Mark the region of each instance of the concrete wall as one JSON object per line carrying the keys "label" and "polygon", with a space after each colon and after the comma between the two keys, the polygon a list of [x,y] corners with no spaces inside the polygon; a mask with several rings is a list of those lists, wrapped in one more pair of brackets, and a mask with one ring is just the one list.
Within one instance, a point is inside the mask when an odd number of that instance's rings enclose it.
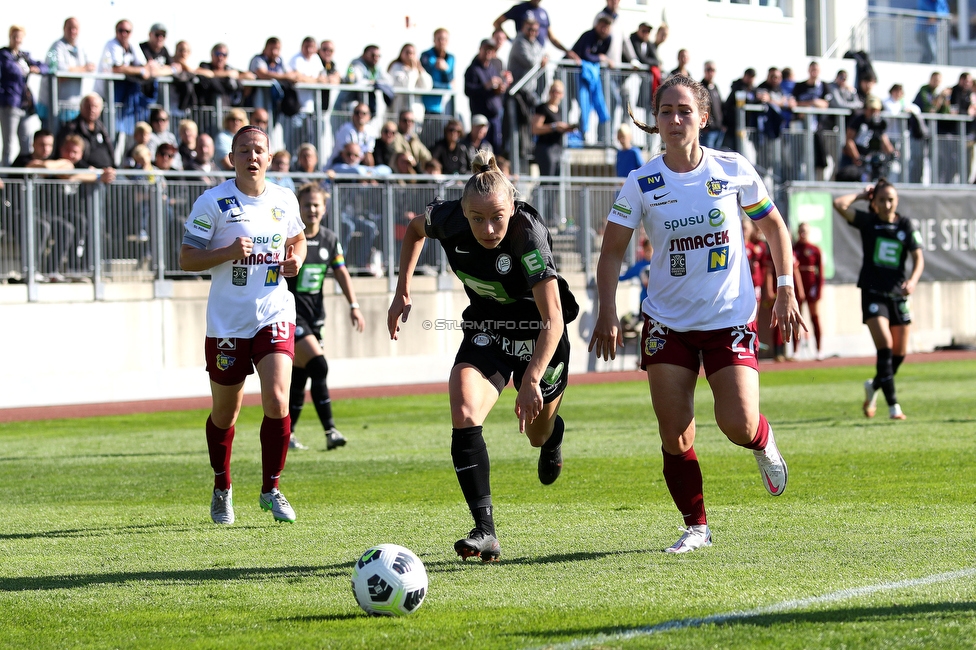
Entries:
{"label": "concrete wall", "polygon": [[[25,285],[0,285],[0,330],[6,372],[0,375],[0,408],[207,396],[210,388],[202,361],[208,281],[184,281],[156,288],[170,297],[153,298],[153,284],[106,285],[105,300],[93,301],[93,286],[80,284],[40,285],[40,302],[27,303]],[[390,297],[385,279],[354,279],[359,299],[367,319],[367,332],[355,333],[347,320],[348,307],[341,295],[328,294],[334,287],[326,285],[328,318],[325,333],[325,347],[330,366],[330,385],[336,387],[446,382],[460,338],[457,331],[424,328],[424,321],[456,321],[467,301],[459,282],[448,276],[449,290],[437,291],[437,278],[417,276],[413,286],[414,308],[398,342],[390,342],[385,325]],[[976,335],[976,282],[922,284],[913,300],[914,321],[909,352],[923,352],[956,339],[972,340]],[[860,320],[860,292],[851,285],[827,285],[821,305],[826,353],[850,356],[873,355],[872,341]],[[568,277],[582,309],[580,318],[569,326],[573,349],[570,373],[635,369],[636,359],[633,346],[611,363],[598,362],[585,351],[594,317],[592,295],[586,290],[583,275]],[[618,292],[618,313],[632,311],[638,303],[638,286],[625,283]],[[256,381],[249,380],[246,391],[259,392]]]}

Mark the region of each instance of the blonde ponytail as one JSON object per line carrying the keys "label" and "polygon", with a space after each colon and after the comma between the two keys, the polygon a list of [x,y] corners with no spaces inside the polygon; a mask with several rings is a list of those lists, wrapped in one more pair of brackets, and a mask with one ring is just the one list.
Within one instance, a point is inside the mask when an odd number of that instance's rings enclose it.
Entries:
{"label": "blonde ponytail", "polygon": [[462,207],[464,210],[473,196],[483,197],[501,194],[507,197],[509,201],[514,201],[517,193],[515,188],[505,174],[501,172],[495,156],[491,152],[479,149],[471,163],[472,175],[465,185],[461,200]]}

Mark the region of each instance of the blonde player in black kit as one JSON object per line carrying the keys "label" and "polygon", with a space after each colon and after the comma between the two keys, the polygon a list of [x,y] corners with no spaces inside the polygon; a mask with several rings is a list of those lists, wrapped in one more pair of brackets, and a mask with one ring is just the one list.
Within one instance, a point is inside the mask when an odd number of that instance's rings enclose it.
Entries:
{"label": "blonde player in black kit", "polygon": [[[834,207],[852,226],[861,232],[863,261],[857,285],[862,290],[862,317],[870,332],[877,349],[876,376],[865,381],[864,415],[869,418],[875,415],[877,389],[882,389],[889,407],[889,418],[895,420],[906,419],[896,398],[894,376],[906,355],[911,316],[908,302],[921,276],[924,266],[921,237],[908,218],[897,213],[898,197],[894,187],[883,177],[873,186],[868,186],[863,193],[838,196],[833,202]],[[868,200],[869,211],[853,210],[852,205],[859,200]],[[913,260],[912,275],[906,279],[905,269],[908,256]]]}
{"label": "blonde player in black kit", "polygon": [[435,201],[428,206],[426,218],[411,221],[402,245],[398,285],[387,317],[391,339],[398,340],[399,321],[406,323],[411,307],[410,282],[426,237],[439,240],[457,277],[463,282],[471,304],[463,312],[464,339],[457,354],[449,383],[452,423],[452,457],[460,486],[476,526],[453,546],[461,558],[479,557],[486,562],[499,560],[500,552],[492,514],[489,459],[481,426],[510,377],[518,391],[515,406],[520,428],[533,447],[541,447],[537,473],[544,486],[555,482],[562,467],[561,445],[565,425],[557,413],[566,382],[570,348],[565,326],[577,316],[579,308],[564,279],[558,276],[553,260],[550,235],[545,223],[533,207],[516,199],[516,191],[489,152],[479,151],[472,165],[474,174],[467,183],[460,201]]}

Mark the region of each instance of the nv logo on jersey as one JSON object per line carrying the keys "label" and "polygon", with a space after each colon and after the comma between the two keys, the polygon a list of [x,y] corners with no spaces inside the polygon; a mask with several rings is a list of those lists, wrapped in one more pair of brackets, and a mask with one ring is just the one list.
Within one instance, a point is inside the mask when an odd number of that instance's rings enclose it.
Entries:
{"label": "nv logo on jersey", "polygon": [[275,286],[279,283],[280,269],[280,265],[273,265],[268,268],[265,281],[265,286]]}
{"label": "nv logo on jersey", "polygon": [[662,174],[658,173],[643,177],[638,177],[638,184],[643,194],[665,187],[665,183]]}
{"label": "nv logo on jersey", "polygon": [[240,205],[236,197],[229,197],[221,198],[217,200],[218,207],[221,212],[227,212],[235,208],[240,208]]}
{"label": "nv logo on jersey", "polygon": [[706,182],[706,189],[710,197],[718,197],[727,187],[730,181],[721,179],[712,178]]}
{"label": "nv logo on jersey", "polygon": [[714,272],[728,270],[729,247],[727,246],[717,248],[713,248],[708,251],[708,268],[707,270],[709,273]]}

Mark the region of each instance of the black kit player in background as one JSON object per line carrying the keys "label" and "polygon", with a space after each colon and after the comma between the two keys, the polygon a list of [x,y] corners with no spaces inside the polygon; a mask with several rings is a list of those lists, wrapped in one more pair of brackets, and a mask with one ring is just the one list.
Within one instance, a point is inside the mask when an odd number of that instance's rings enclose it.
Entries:
{"label": "black kit player in background", "polygon": [[290,448],[307,449],[297,438],[294,431],[304,405],[306,383],[311,377],[311,392],[313,403],[325,432],[326,450],[346,445],[346,439],[335,427],[330,396],[327,384],[328,365],[321,347],[321,332],[326,317],[322,293],[323,282],[330,267],[350,307],[350,322],[357,331],[364,332],[365,321],[351,284],[351,278],[345,266],[342,248],[335,233],[319,225],[326,212],[326,193],[322,187],[314,183],[307,183],[297,190],[301,218],[305,226],[305,235],[308,247],[307,264],[296,277],[287,278],[288,289],[294,294],[296,306],[295,355],[292,373],[289,403],[291,422]]}
{"label": "black kit player in background", "polygon": [[[857,286],[862,290],[862,314],[877,349],[876,376],[865,382],[864,415],[870,418],[876,413],[876,391],[880,388],[884,393],[891,419],[901,420],[906,419],[896,398],[894,376],[906,356],[911,315],[908,302],[923,272],[924,262],[920,236],[908,218],[897,213],[898,197],[895,188],[883,177],[873,186],[868,186],[862,193],[844,195],[834,199],[833,206],[851,225],[861,231],[863,260]],[[869,211],[853,210],[852,205],[859,200],[869,200]],[[910,254],[913,262],[912,275],[906,279],[906,260]]]}
{"label": "black kit player in background", "polygon": [[461,558],[479,556],[485,562],[498,560],[500,552],[492,514],[489,459],[482,431],[483,422],[511,377],[518,392],[515,405],[520,430],[534,447],[541,447],[537,473],[544,486],[555,482],[562,467],[561,445],[565,425],[557,413],[568,378],[569,346],[566,325],[577,317],[579,308],[564,279],[559,277],[553,260],[551,238],[543,220],[532,206],[516,199],[516,191],[489,152],[479,151],[472,164],[474,174],[466,183],[461,200],[435,201],[427,207],[426,218],[412,220],[402,245],[398,284],[388,314],[388,326],[392,340],[398,340],[399,321],[406,323],[411,307],[410,282],[426,237],[439,240],[456,275],[463,283],[471,304],[462,313],[464,337],[453,366],[449,384],[452,425],[452,458],[460,486],[476,526],[453,546]]}

